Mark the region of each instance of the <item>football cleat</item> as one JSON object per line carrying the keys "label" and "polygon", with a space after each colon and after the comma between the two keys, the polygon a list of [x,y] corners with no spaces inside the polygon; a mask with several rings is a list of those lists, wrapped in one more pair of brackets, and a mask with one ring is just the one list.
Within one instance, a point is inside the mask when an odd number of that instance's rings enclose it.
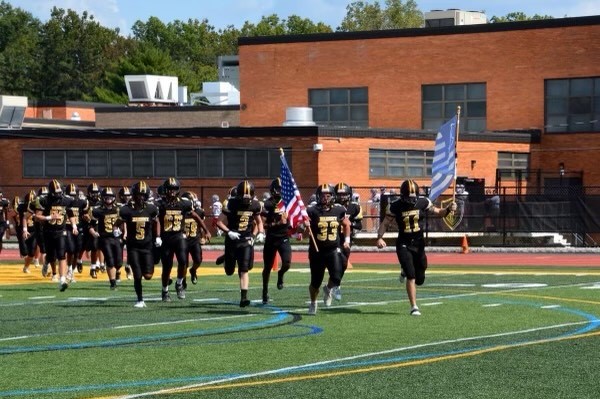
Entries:
{"label": "football cleat", "polygon": [[121,282],[120,276],[121,278],[121,274],[120,270],[118,271],[116,271],[116,282],[119,283]]}
{"label": "football cleat", "polygon": [[263,292],[262,297],[262,303],[263,305],[267,305],[269,302],[270,298],[267,292]]}
{"label": "football cleat", "polygon": [[325,307],[329,307],[331,306],[333,297],[332,296],[332,289],[328,288],[327,285],[324,285],[322,291],[323,289],[323,293],[324,297],[323,299]]}
{"label": "football cleat", "polygon": [[162,301],[165,302],[171,302],[171,298],[168,291],[162,291]]}
{"label": "football cleat", "polygon": [[282,290],[284,287],[284,285],[283,276],[279,275],[278,274],[277,287],[278,290]]}
{"label": "football cleat", "polygon": [[48,277],[49,273],[49,266],[51,266],[47,263],[45,263],[42,267],[41,273],[43,277]]}
{"label": "football cleat", "polygon": [[197,275],[197,271],[195,269],[191,269],[189,270],[192,284],[196,285],[198,281]]}
{"label": "football cleat", "polygon": [[142,300],[143,301],[139,301],[133,306],[136,308],[145,308],[147,307],[144,301]]}
{"label": "football cleat", "polygon": [[220,256],[216,259],[216,265],[220,265],[224,263],[225,259],[225,255],[224,254]]}
{"label": "football cleat", "polygon": [[340,301],[342,300],[342,296],[341,289],[338,285],[338,287],[334,287],[332,290],[333,298],[338,301]]}
{"label": "football cleat", "polygon": [[308,313],[310,315],[316,315],[318,306],[317,302],[312,302],[309,304]]}
{"label": "football cleat", "polygon": [[78,273],[82,273],[83,269],[83,263],[80,261],[78,261],[76,267],[77,267],[77,271]]}
{"label": "football cleat", "polygon": [[410,314],[412,316],[421,316],[421,313],[418,307],[416,306],[411,309]]}
{"label": "football cleat", "polygon": [[60,286],[60,292],[63,292],[68,288],[69,284],[65,281],[61,283],[60,282],[59,288]]}
{"label": "football cleat", "polygon": [[127,277],[128,281],[129,280],[133,279],[133,275],[132,271],[131,266],[127,265],[126,264],[125,269]]}
{"label": "football cleat", "polygon": [[30,272],[29,268],[27,267],[23,267],[23,270],[22,268],[23,273],[29,274]]}
{"label": "football cleat", "polygon": [[91,278],[96,279],[97,279],[97,272],[95,268],[91,268],[90,270],[90,274]]}
{"label": "football cleat", "polygon": [[177,284],[175,285],[177,296],[180,299],[185,299],[185,290],[183,286],[183,284]]}
{"label": "football cleat", "polygon": [[241,299],[240,301],[240,305],[238,305],[242,308],[249,306],[251,302],[249,299]]}
{"label": "football cleat", "polygon": [[58,276],[55,274],[53,274],[52,277],[51,281],[52,280],[54,282],[58,282],[59,280]]}
{"label": "football cleat", "polygon": [[406,275],[405,275],[403,270],[402,269],[399,277],[399,279],[400,283],[404,283],[406,278]]}

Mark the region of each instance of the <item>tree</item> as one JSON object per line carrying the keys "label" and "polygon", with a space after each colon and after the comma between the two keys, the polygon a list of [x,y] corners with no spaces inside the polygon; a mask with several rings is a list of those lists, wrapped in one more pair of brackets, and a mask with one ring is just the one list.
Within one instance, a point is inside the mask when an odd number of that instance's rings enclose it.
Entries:
{"label": "tree", "polygon": [[327,33],[332,32],[331,27],[321,22],[316,24],[310,20],[293,14],[286,19],[281,19],[275,14],[268,16],[263,16],[260,22],[256,25],[246,21],[240,31],[241,36],[264,36],[287,35],[294,35],[318,33]]}
{"label": "tree", "polygon": [[0,94],[15,95],[34,97],[40,67],[39,56],[39,30],[42,23],[30,14],[18,8],[14,8],[8,3],[1,1],[0,6]]}
{"label": "tree", "polygon": [[119,36],[119,31],[102,27],[95,21],[93,16],[84,11],[80,17],[75,11],[61,9],[54,7],[51,12],[51,18],[43,26],[41,32],[42,59],[44,60],[43,70],[39,78],[40,85],[39,98],[63,100],[81,100],[94,94],[94,89],[99,83],[103,73],[114,61],[115,53],[109,50],[119,45],[124,39]]}
{"label": "tree", "polygon": [[350,4],[346,7],[347,13],[337,31],[347,32],[354,31],[380,30],[389,29],[415,28],[423,26],[424,20],[423,13],[417,7],[415,0],[408,0],[403,3],[402,0],[385,0],[385,9],[382,9],[378,0],[372,3],[368,3],[364,1],[356,1]]}
{"label": "tree", "polygon": [[511,12],[504,16],[494,16],[489,19],[490,23],[510,22],[521,21],[536,20],[549,19],[553,19],[553,17],[548,15],[540,15],[536,14],[530,17],[525,14],[526,13],[520,12]]}

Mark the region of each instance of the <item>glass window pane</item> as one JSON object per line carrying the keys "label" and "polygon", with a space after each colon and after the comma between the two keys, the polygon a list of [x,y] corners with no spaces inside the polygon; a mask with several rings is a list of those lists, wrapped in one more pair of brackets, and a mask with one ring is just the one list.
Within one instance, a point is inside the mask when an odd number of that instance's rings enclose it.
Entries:
{"label": "glass window pane", "polygon": [[593,101],[594,103],[594,113],[600,113],[600,96],[596,96],[598,97],[594,97]]}
{"label": "glass window pane", "polygon": [[153,176],[153,150],[132,150],[133,166],[133,176],[138,177],[149,178]]}
{"label": "glass window pane", "polygon": [[367,121],[368,119],[368,106],[364,105],[358,105],[356,106],[351,106],[350,109],[350,120],[355,121]]}
{"label": "glass window pane", "polygon": [[313,107],[313,119],[315,122],[322,121],[327,121],[329,120],[328,115],[328,107]]}
{"label": "glass window pane", "polygon": [[269,165],[268,150],[246,150],[247,164],[247,177],[269,177]]}
{"label": "glass window pane", "polygon": [[442,101],[443,99],[443,86],[441,85],[426,85],[422,87],[422,96],[423,96],[422,100],[425,101]]}
{"label": "glass window pane", "polygon": [[221,150],[211,149],[213,150],[202,150],[199,152],[200,158],[200,177],[223,177],[223,151]]}
{"label": "glass window pane", "polygon": [[327,105],[329,102],[328,90],[318,89],[310,89],[309,92],[309,105]]}
{"label": "glass window pane", "polygon": [[462,85],[446,85],[444,86],[445,92],[445,100],[448,101],[459,100],[463,100],[465,97],[465,86],[461,84]]}
{"label": "glass window pane", "polygon": [[441,118],[443,114],[442,113],[442,103],[424,103],[422,106],[423,118]]}
{"label": "glass window pane", "polygon": [[245,170],[245,151],[241,150],[223,150],[224,158],[224,177],[237,177],[241,178],[246,177]]}
{"label": "glass window pane", "polygon": [[486,99],[486,85],[484,84],[479,83],[477,84],[468,84],[467,87],[467,98],[470,99]]}
{"label": "glass window pane", "polygon": [[457,107],[460,106],[462,111],[463,109],[464,111],[464,103],[445,103],[444,106],[444,116],[446,120],[450,119],[455,115],[457,111]]}
{"label": "glass window pane", "polygon": [[67,170],[66,177],[86,177],[86,151],[67,151]]}
{"label": "glass window pane", "polygon": [[344,106],[332,106],[330,109],[331,114],[330,119],[332,121],[348,121],[349,119],[348,111],[348,107]]}
{"label": "glass window pane", "polygon": [[43,171],[44,161],[44,153],[45,152],[41,151],[26,150],[22,152],[23,172],[23,177],[43,177],[44,175]]}
{"label": "glass window pane", "polygon": [[424,120],[423,123],[423,129],[425,130],[436,131],[443,125],[444,121],[444,120],[440,118],[441,119],[434,119]]}
{"label": "glass window pane", "polygon": [[110,175],[113,177],[132,177],[131,156],[131,151],[127,150],[115,150],[110,152],[110,157],[111,171]]}
{"label": "glass window pane", "polygon": [[486,120],[484,119],[466,119],[466,125],[462,125],[465,126],[465,131],[476,132],[482,132],[486,130]]}
{"label": "glass window pane", "polygon": [[569,92],[569,82],[565,78],[560,80],[550,80],[546,81],[546,97],[567,97]]}
{"label": "glass window pane", "polygon": [[[108,151],[99,151],[93,150],[87,152],[88,162],[87,160],[88,172],[88,177],[106,177],[109,175],[108,170]],[[130,175],[128,173],[127,177]]]}
{"label": "glass window pane", "polygon": [[330,104],[348,104],[349,102],[348,89],[331,89],[330,92]]}
{"label": "glass window pane", "polygon": [[548,115],[563,115],[568,113],[568,103],[566,98],[554,98],[546,100],[546,111]]}
{"label": "glass window pane", "polygon": [[154,175],[162,177],[174,177],[176,172],[175,163],[175,150],[154,150]]}
{"label": "glass window pane", "polygon": [[382,166],[371,166],[370,169],[370,177],[381,177],[385,176],[385,168]]}
{"label": "glass window pane", "polygon": [[471,117],[486,117],[486,102],[476,102],[475,101],[467,103],[466,115],[464,116]]}
{"label": "glass window pane", "polygon": [[592,112],[591,101],[591,97],[573,97],[569,99],[569,112],[572,114],[587,114]]}
{"label": "glass window pane", "polygon": [[585,78],[583,79],[572,79],[570,82],[570,96],[591,96],[593,93],[593,79],[589,78]]}
{"label": "glass window pane", "polygon": [[177,150],[176,154],[177,158],[177,176],[182,177],[198,177],[198,150]]}
{"label": "glass window pane", "polygon": [[[280,174],[280,167],[281,163],[280,158],[280,153],[278,149],[269,150],[269,177],[272,178],[278,177]],[[289,167],[292,168],[292,153],[291,148],[284,148],[285,157]]]}
{"label": "glass window pane", "polygon": [[368,89],[366,88],[354,88],[350,89],[350,103],[357,104],[367,104],[368,102]]}
{"label": "glass window pane", "polygon": [[582,132],[591,131],[591,114],[585,114],[583,115],[574,115],[570,117],[569,131],[574,132]]}
{"label": "glass window pane", "polygon": [[48,177],[57,178],[65,176],[65,151],[45,151],[45,175]]}
{"label": "glass window pane", "polygon": [[547,132],[566,132],[568,124],[567,123],[567,116],[553,116],[547,118],[546,126],[545,127]]}
{"label": "glass window pane", "polygon": [[424,172],[425,168],[421,167],[417,168],[418,167],[409,167],[408,170],[408,177],[422,177],[426,176]]}

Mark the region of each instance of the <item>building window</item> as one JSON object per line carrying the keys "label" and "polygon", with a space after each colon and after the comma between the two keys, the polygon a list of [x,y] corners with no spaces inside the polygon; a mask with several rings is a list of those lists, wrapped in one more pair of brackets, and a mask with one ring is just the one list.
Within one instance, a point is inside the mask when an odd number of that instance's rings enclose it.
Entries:
{"label": "building window", "polygon": [[545,81],[545,132],[596,132],[600,131],[600,78],[594,78],[554,79]]}
{"label": "building window", "polygon": [[433,158],[433,151],[409,150],[389,150],[369,149],[369,158],[370,178],[419,178],[431,176],[431,166]]}
{"label": "building window", "polygon": [[313,110],[313,119],[317,125],[332,126],[347,126],[368,127],[368,88],[364,87],[356,88],[309,89],[308,95],[309,99],[309,105]]}
{"label": "building window", "polygon": [[[218,149],[118,150],[23,150],[23,176],[30,178],[85,178],[96,177],[119,178],[155,178],[172,176],[182,178],[273,178],[279,175],[280,164],[279,157],[279,149]],[[287,160],[291,165],[291,150],[286,153]]]}
{"label": "building window", "polygon": [[498,164],[497,166],[503,179],[514,179],[518,176],[522,177],[526,177],[529,169],[529,153],[524,153],[498,152]]}
{"label": "building window", "polygon": [[422,85],[422,129],[437,131],[445,122],[453,117],[456,113],[458,106],[461,106],[460,131],[481,132],[486,130],[486,83],[467,83],[465,84],[427,85]]}

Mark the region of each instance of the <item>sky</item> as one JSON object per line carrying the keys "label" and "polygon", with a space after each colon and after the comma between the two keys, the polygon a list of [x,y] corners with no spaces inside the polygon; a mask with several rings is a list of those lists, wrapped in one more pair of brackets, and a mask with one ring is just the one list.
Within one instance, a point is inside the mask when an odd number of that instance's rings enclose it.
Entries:
{"label": "sky", "polygon": [[[293,14],[308,19],[316,23],[323,22],[335,30],[341,23],[346,13],[346,6],[354,0],[173,0],[169,1],[159,0],[5,0],[14,7],[19,7],[44,22],[48,20],[52,7],[75,10],[80,15],[84,10],[93,15],[100,24],[109,28],[119,28],[124,37],[131,33],[131,28],[138,19],[144,22],[153,16],[166,23],[176,20],[186,21],[190,19],[207,19],[209,23],[217,29],[221,29],[231,25],[239,29],[247,21],[255,24],[259,22],[262,16],[277,14],[281,20]],[[519,11],[531,16],[536,14],[557,17],[572,17],[592,15],[600,15],[600,0],[416,0],[419,9],[424,12],[436,9],[444,10],[454,8],[469,11],[484,11],[489,20],[493,16],[504,16],[509,13]],[[381,5],[385,6],[385,0],[378,0]]]}

